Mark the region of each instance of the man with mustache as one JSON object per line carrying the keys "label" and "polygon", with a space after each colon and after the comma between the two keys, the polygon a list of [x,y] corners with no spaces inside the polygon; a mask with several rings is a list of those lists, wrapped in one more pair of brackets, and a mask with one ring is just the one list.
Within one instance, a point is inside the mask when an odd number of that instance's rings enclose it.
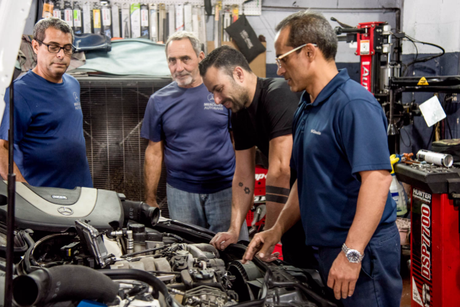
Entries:
{"label": "man with mustache", "polygon": [[[203,77],[204,84],[213,95],[216,103],[232,110],[232,122],[236,153],[236,168],[233,183],[232,220],[230,228],[225,232],[218,233],[211,242],[215,247],[221,250],[225,249],[229,244],[237,242],[240,227],[252,203],[255,183],[255,164],[256,146],[268,159],[268,170],[266,180],[266,206],[267,210],[265,229],[270,228],[275,222],[286,201],[289,194],[290,180],[290,161],[292,146],[292,119],[299,100],[296,94],[290,91],[289,87],[283,79],[259,78],[253,73],[242,53],[228,46],[223,46],[211,52],[200,64],[200,73]],[[284,260],[299,267],[314,267],[315,261],[312,251],[304,245],[302,235],[302,226],[300,222],[297,229],[292,230],[293,235],[286,234],[282,239]],[[309,255],[311,259],[305,260],[305,252]],[[302,259],[296,256],[302,254]]]}
{"label": "man with mustache", "polygon": [[[16,175],[16,180],[29,183],[34,186],[58,187],[72,189],[77,186],[92,187],[92,181],[86,154],[86,147],[83,132],[83,117],[80,101],[80,85],[76,79],[65,73],[70,63],[73,50],[73,32],[67,23],[57,18],[49,18],[38,21],[34,28],[32,46],[37,58],[37,65],[21,77],[14,81],[14,98],[15,126],[14,144],[15,160],[14,171]],[[8,171],[8,149],[11,145],[8,141],[9,117],[9,88],[5,96],[6,106],[0,130],[0,175],[6,180]]]}
{"label": "man with mustache", "polygon": [[205,57],[201,49],[201,44],[193,33],[183,31],[174,33],[167,41],[165,50],[169,68],[174,81],[151,96],[146,109],[141,133],[142,137],[150,140],[145,155],[144,171],[145,175],[146,201],[149,205],[158,207],[156,196],[157,188],[161,172],[161,166],[164,158],[167,172],[167,196],[170,218],[201,226],[216,232],[226,230],[230,224],[231,202],[231,185],[234,171],[235,159],[230,134],[229,112],[222,106],[217,106],[204,85],[198,69],[199,62]]}

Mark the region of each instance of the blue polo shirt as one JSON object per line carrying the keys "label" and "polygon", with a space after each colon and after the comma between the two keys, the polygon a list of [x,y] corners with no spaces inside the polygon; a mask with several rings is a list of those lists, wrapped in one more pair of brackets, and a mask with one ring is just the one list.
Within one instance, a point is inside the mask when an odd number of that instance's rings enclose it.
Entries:
{"label": "blue polo shirt", "polygon": [[[359,172],[375,170],[391,170],[386,130],[387,120],[381,107],[372,94],[348,76],[347,69],[342,69],[324,88],[313,103],[310,102],[310,96],[305,92],[294,117],[293,126],[294,138],[292,164],[298,174],[298,185],[301,216],[305,232],[307,245],[337,247],[344,243],[355,215],[358,195],[361,184]],[[392,223],[396,218],[396,205],[389,194],[380,224]]]}
{"label": "blue polo shirt", "polygon": [[177,189],[192,193],[208,194],[218,192],[227,188],[231,187],[235,165],[235,156],[229,133],[230,123],[230,115],[228,110],[222,105],[215,104],[213,96],[206,88],[204,84],[193,88],[183,88],[178,86],[175,81],[156,92],[150,98],[145,113],[140,136],[154,142],[164,141],[164,157],[167,173],[167,183]]}

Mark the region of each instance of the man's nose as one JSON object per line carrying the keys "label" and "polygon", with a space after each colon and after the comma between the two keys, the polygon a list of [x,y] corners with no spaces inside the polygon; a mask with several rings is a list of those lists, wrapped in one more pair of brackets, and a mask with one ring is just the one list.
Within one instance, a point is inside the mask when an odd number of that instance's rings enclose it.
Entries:
{"label": "man's nose", "polygon": [[182,71],[184,70],[184,66],[182,62],[179,60],[176,62],[176,71]]}
{"label": "man's nose", "polygon": [[214,100],[217,105],[221,104],[222,102],[222,98],[218,95],[214,94]]}
{"label": "man's nose", "polygon": [[58,58],[63,58],[65,55],[64,49],[61,48],[56,55]]}
{"label": "man's nose", "polygon": [[284,75],[286,71],[283,66],[279,65],[278,64],[277,75],[282,76]]}

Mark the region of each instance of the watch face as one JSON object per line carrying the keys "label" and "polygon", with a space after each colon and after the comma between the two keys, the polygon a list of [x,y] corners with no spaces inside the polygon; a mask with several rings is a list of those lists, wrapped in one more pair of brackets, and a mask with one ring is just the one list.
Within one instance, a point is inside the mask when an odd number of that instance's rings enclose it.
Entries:
{"label": "watch face", "polygon": [[360,256],[361,256],[359,252],[355,250],[349,250],[346,255],[347,258],[350,262],[355,263],[359,263],[360,261]]}

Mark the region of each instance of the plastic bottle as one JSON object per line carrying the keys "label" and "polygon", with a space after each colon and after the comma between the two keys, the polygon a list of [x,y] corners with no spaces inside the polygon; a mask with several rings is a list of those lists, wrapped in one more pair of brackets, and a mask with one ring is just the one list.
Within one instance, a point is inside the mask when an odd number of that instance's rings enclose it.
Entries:
{"label": "plastic bottle", "polygon": [[394,164],[398,162],[399,158],[394,155],[390,155],[390,159],[392,166],[392,173],[391,171],[392,180],[390,186],[390,193],[395,202],[397,206],[397,216],[404,216],[407,212],[407,206],[406,202],[404,189],[402,185],[397,179],[394,172]]}

